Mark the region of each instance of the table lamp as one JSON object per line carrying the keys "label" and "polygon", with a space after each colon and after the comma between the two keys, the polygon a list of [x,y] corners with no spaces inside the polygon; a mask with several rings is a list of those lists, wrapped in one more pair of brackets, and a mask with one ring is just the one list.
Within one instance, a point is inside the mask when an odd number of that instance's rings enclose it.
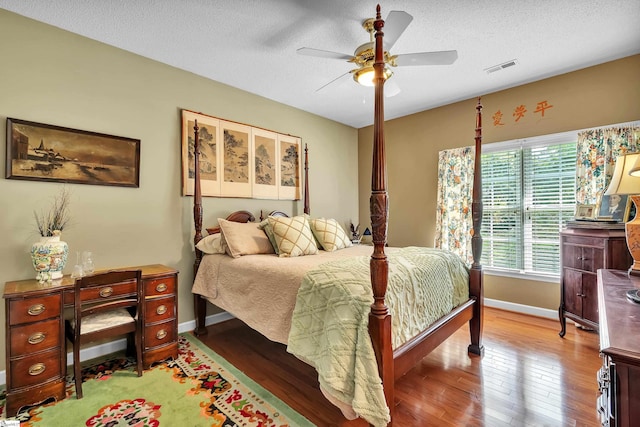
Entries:
{"label": "table lamp", "polygon": [[[631,154],[621,155],[617,158],[613,175],[610,183],[604,194],[609,195],[617,194],[620,195],[628,195],[633,202],[635,206],[636,215],[625,224],[626,240],[628,248],[632,256],[634,262],[628,271],[630,275],[640,276],[640,166],[640,153],[629,153]],[[627,292],[627,296],[630,300],[640,303],[640,290],[635,289]]]}

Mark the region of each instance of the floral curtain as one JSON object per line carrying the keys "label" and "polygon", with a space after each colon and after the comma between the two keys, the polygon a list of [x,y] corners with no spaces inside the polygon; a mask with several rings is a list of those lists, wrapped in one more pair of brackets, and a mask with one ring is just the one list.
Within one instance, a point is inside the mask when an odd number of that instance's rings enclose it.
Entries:
{"label": "floral curtain", "polygon": [[439,152],[437,200],[436,225],[435,247],[452,251],[457,254],[470,265],[473,260],[471,246],[472,214],[471,210],[472,198],[475,151],[473,147],[464,147]]}
{"label": "floral curtain", "polygon": [[576,181],[576,204],[596,204],[607,187],[609,183],[615,167],[615,159],[620,155],[640,151],[639,141],[640,131],[640,126],[620,127],[588,130],[578,133],[577,150]]}

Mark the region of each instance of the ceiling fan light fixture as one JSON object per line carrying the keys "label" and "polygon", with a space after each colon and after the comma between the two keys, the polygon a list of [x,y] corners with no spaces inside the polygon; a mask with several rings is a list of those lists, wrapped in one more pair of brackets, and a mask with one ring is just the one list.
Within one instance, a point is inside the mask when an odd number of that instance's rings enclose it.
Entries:
{"label": "ceiling fan light fixture", "polygon": [[[353,79],[361,85],[370,87],[374,86],[374,82],[375,72],[373,66],[366,66],[354,72]],[[386,82],[393,74],[389,67],[385,67],[383,71],[383,76]]]}

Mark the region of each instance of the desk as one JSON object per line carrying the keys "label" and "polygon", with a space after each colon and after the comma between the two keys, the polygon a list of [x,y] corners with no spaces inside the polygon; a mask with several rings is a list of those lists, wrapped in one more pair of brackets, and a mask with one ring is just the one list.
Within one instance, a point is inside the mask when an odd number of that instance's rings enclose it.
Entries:
{"label": "desk", "polygon": [[[6,416],[14,416],[22,406],[38,404],[49,398],[64,399],[67,355],[64,328],[64,308],[74,306],[74,280],[67,276],[55,281],[41,284],[36,279],[6,282],[4,291],[6,322],[6,383]],[[144,286],[144,295],[142,311],[144,328],[143,335],[143,365],[146,370],[155,362],[171,357],[177,358],[177,271],[162,265],[151,265],[128,267],[124,269],[141,269]]]}
{"label": "desk", "polygon": [[640,277],[629,277],[626,271],[601,269],[598,273],[598,303],[600,326],[600,352],[604,363],[598,374],[599,389],[601,394],[598,400],[597,409],[601,416],[602,425],[609,427],[626,427],[637,426],[640,419],[640,304],[629,301],[626,297],[626,291],[635,288],[640,289]]}

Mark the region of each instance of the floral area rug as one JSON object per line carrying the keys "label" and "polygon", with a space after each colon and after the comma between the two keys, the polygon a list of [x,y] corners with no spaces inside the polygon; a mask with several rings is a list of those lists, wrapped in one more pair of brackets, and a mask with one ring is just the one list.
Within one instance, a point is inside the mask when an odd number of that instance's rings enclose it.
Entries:
{"label": "floral area rug", "polygon": [[[22,427],[31,426],[86,426],[97,427],[110,426],[165,427],[182,426],[251,427],[313,426],[310,422],[241,372],[190,334],[179,334],[179,357],[156,365],[138,377],[135,371],[135,360],[122,357],[90,365],[83,369],[83,399],[76,399],[72,372],[67,378],[67,398],[60,402],[46,402],[40,406],[23,408],[16,417]],[[0,393],[0,420],[4,418],[5,389]]]}

